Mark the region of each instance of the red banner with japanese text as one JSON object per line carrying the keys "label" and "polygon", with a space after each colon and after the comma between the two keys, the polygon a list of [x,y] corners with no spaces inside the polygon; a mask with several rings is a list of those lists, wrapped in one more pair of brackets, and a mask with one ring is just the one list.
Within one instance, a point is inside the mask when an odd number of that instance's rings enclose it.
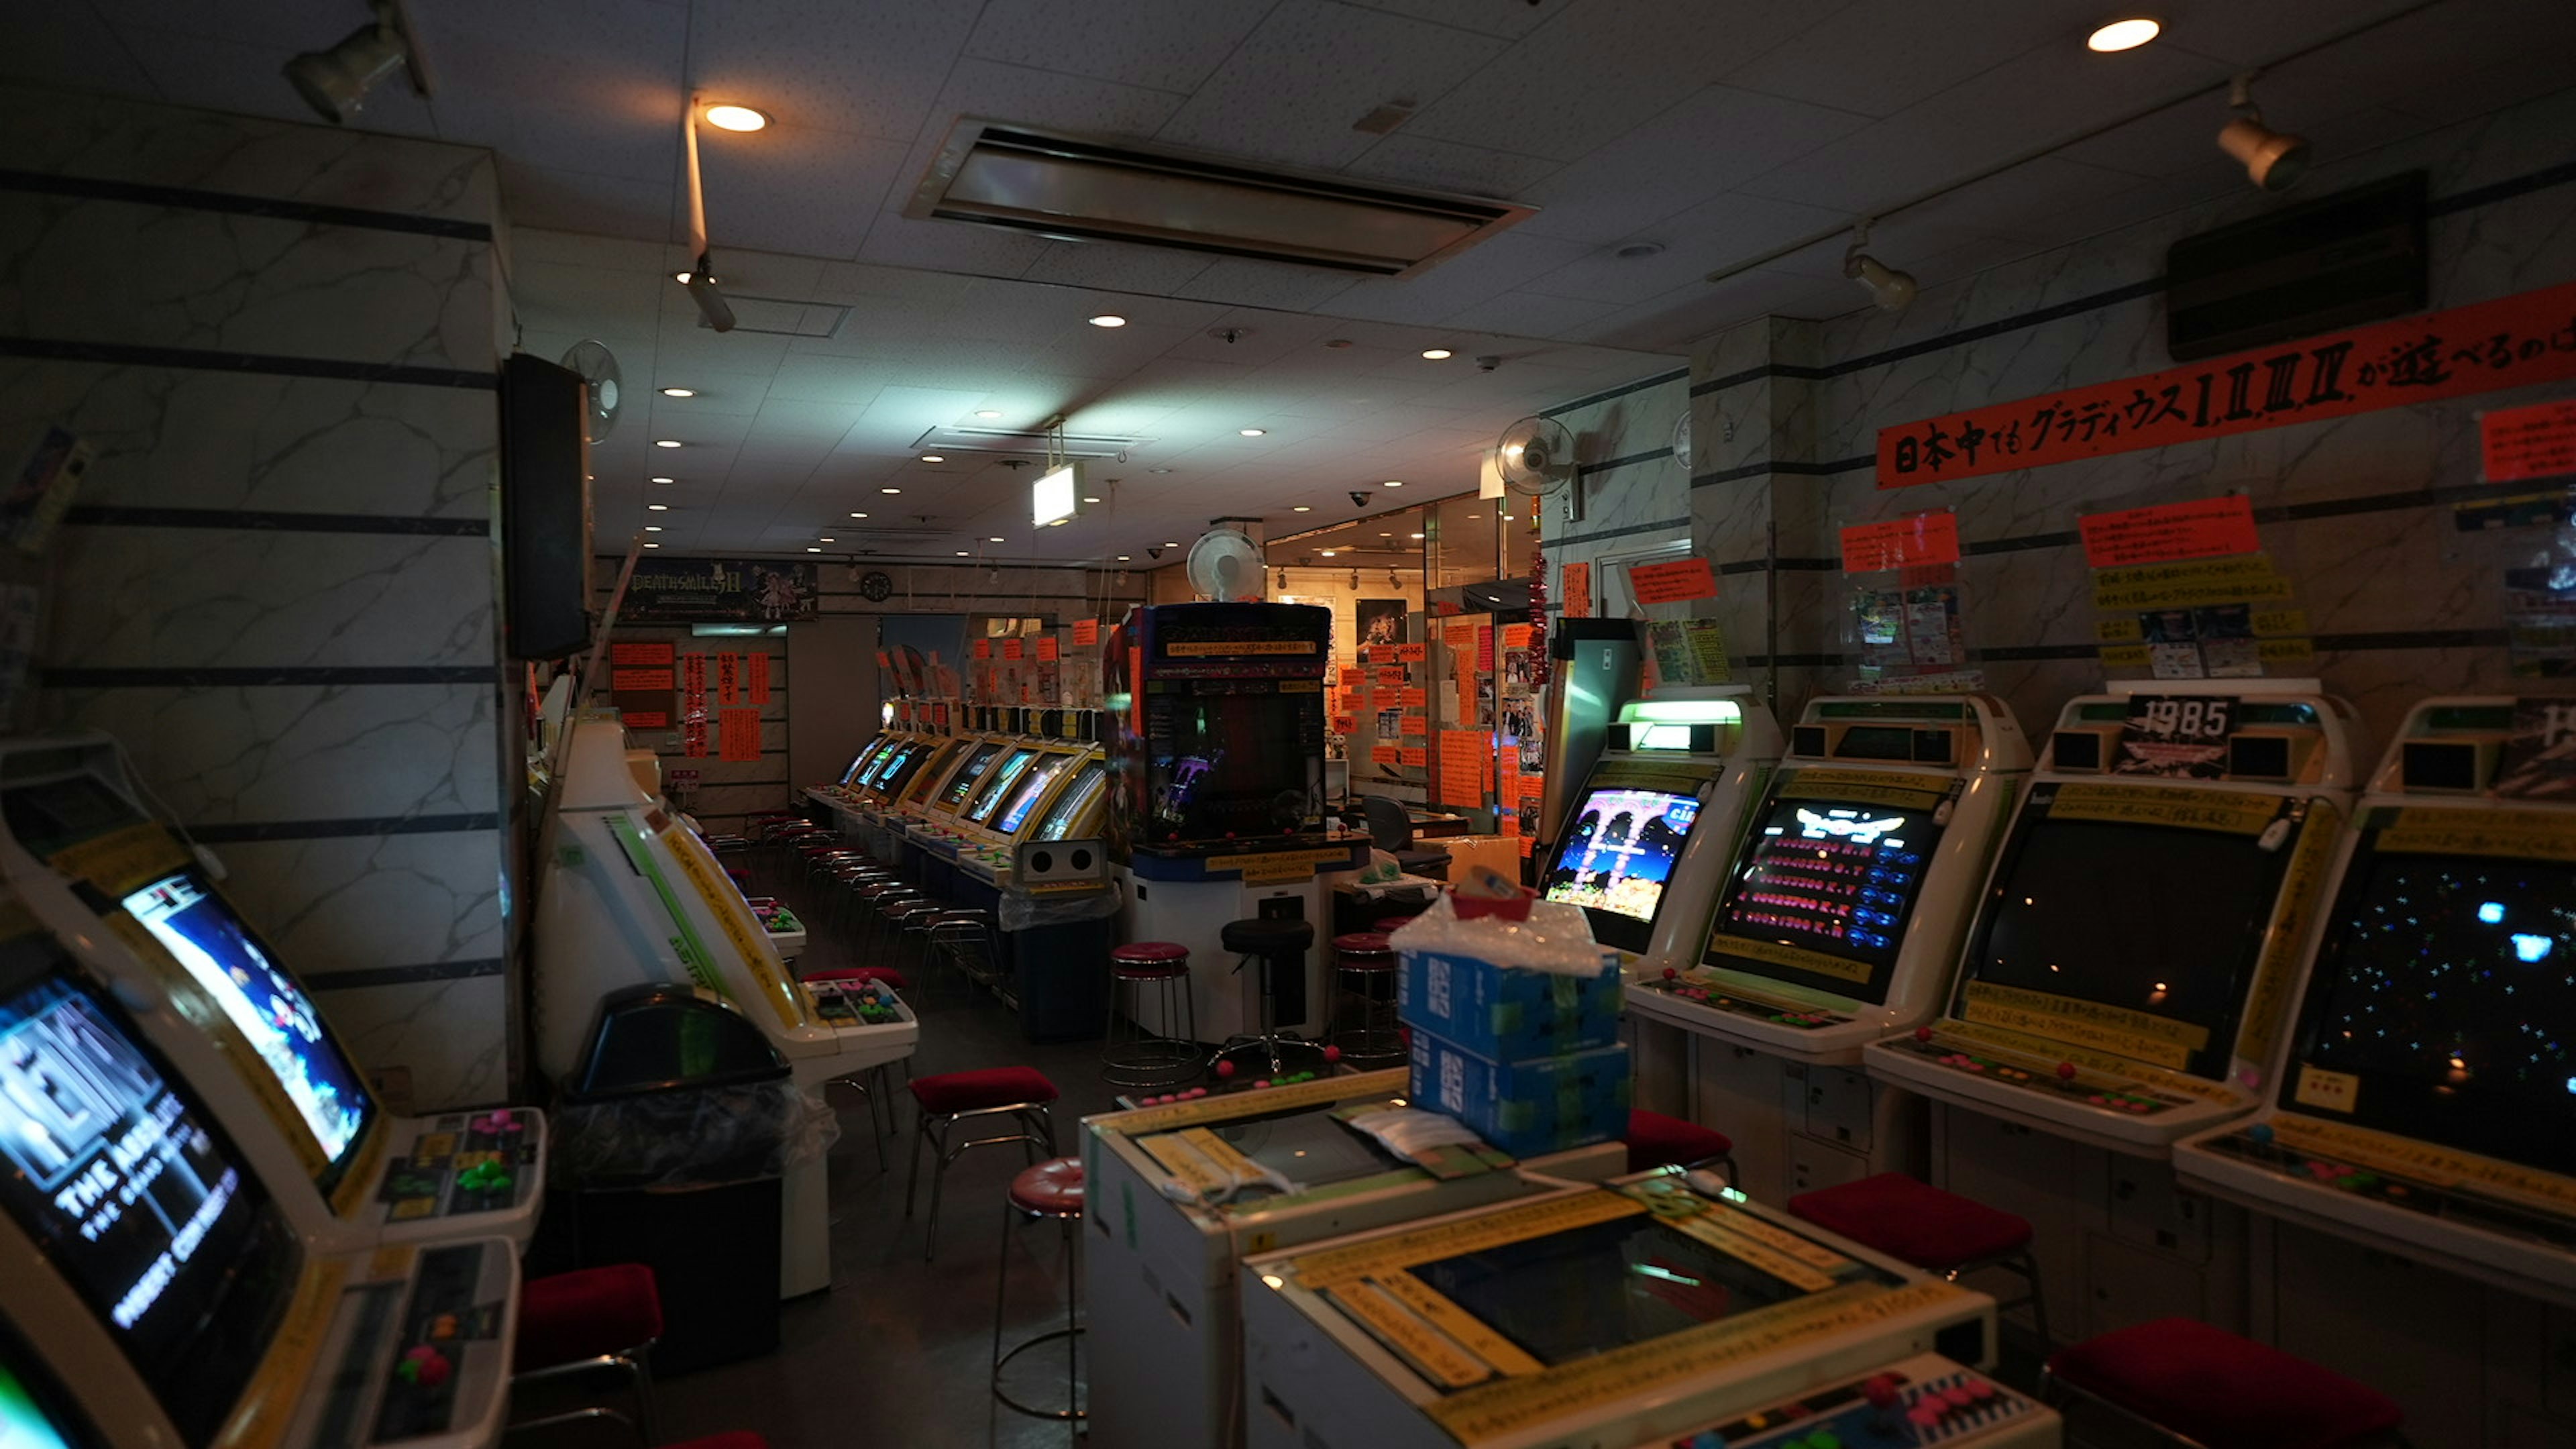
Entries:
{"label": "red banner with japanese text", "polygon": [[1880,489],[1956,480],[2576,377],[2576,282],[2480,303],[2372,325],[2280,347],[2264,348],[2142,376],[1944,415],[1878,431],[1875,477]]}
{"label": "red banner with japanese text", "polygon": [[756,705],[769,703],[771,696],[771,657],[766,651],[747,655],[747,684],[749,701]]}

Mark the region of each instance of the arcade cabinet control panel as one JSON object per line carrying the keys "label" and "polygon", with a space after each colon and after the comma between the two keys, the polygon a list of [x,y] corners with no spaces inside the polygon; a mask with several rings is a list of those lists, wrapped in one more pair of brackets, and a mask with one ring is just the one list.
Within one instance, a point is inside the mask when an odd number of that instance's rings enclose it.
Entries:
{"label": "arcade cabinet control panel", "polygon": [[521,1203],[538,1188],[534,1176],[542,1130],[540,1117],[497,1108],[487,1113],[445,1115],[433,1120],[405,1154],[388,1168],[379,1195],[388,1221],[403,1222],[432,1217],[500,1211]]}
{"label": "arcade cabinet control panel", "polygon": [[1801,1030],[1812,1030],[1848,1023],[1855,1017],[1820,1009],[1792,1007],[1716,990],[1669,966],[1657,977],[1647,977],[1636,982],[1641,989],[1663,991],[1678,999],[1687,1000],[1714,1010]]}
{"label": "arcade cabinet control panel", "polygon": [[2056,1439],[2047,1429],[2056,1416],[2032,1400],[1951,1361],[1928,1355],[1906,1360],[1859,1379],[1837,1384],[1672,1439],[1670,1449],[1899,1449],[1965,1443],[2007,1426]]}
{"label": "arcade cabinet control panel", "polygon": [[2105,1072],[2086,1070],[2069,1061],[2060,1061],[2052,1067],[2036,1067],[2027,1061],[1960,1049],[1943,1041],[1930,1027],[1921,1027],[1907,1037],[1883,1044],[1889,1048],[1909,1051],[1945,1068],[1984,1077],[2009,1086],[2076,1098],[2097,1107],[2144,1116],[2191,1105],[2193,1098],[2152,1089],[2136,1079]]}
{"label": "arcade cabinet control panel", "polygon": [[2380,1166],[2316,1156],[2280,1139],[2271,1123],[2260,1123],[2205,1141],[2208,1150],[2249,1161],[2281,1175],[2489,1232],[2547,1244],[2563,1250],[2576,1250],[2576,1220],[2523,1206],[2460,1184],[2442,1184]]}
{"label": "arcade cabinet control panel", "polygon": [[[477,1242],[424,1250],[406,1303],[402,1281],[387,1282],[353,1290],[360,1296],[354,1327],[322,1391],[322,1401],[308,1449],[341,1449],[449,1433],[455,1423],[459,1359],[476,1352],[499,1353],[503,1304],[473,1301],[485,1274],[485,1253],[504,1249]],[[377,1406],[373,1426],[361,1426],[360,1417],[371,1398]]]}

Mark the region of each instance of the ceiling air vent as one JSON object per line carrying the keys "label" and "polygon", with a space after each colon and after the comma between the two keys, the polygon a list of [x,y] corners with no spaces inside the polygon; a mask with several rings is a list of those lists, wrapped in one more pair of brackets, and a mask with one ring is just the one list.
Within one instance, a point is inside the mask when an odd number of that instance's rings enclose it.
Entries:
{"label": "ceiling air vent", "polygon": [[1341,177],[1270,169],[1189,153],[1100,141],[966,117],[956,124],[903,212],[908,218],[968,221],[1070,240],[1111,240],[1304,265],[1357,274],[1398,277],[1413,275],[1534,213],[1534,209],[1483,198],[1355,182]]}
{"label": "ceiling air vent", "polygon": [[949,453],[979,452],[1047,457],[1051,446],[1057,454],[1072,458],[1113,459],[1154,440],[1140,436],[1067,434],[1055,435],[1043,429],[995,428],[953,425],[932,427],[915,440],[913,450]]}

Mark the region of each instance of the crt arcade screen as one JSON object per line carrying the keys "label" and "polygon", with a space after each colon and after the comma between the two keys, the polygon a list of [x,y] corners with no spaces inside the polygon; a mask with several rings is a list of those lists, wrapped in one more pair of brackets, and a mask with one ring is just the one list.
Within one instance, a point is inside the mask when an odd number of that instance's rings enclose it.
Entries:
{"label": "crt arcade screen", "polygon": [[1709,963],[1875,1003],[1883,1003],[1921,883],[1940,833],[1931,812],[1817,799],[1778,799],[1745,844],[1717,914],[1717,931],[1724,935],[1775,943],[1826,957],[1814,970],[1711,950]]}
{"label": "crt arcade screen", "polygon": [[1700,802],[1693,796],[1649,789],[1597,787],[1586,794],[1541,887],[1547,900],[1582,906],[1595,913],[1596,926],[1609,944],[1643,950],[1646,936],[1642,929],[1624,933],[1600,919],[1604,913],[1646,926],[1655,920],[1666,885],[1699,814]]}

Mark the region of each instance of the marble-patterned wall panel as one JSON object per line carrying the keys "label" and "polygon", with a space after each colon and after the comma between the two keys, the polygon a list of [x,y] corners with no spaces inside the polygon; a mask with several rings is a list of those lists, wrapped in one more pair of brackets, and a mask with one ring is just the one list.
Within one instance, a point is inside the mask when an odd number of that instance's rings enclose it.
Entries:
{"label": "marble-patterned wall panel", "polygon": [[491,256],[485,241],[126,203],[0,192],[0,328],[24,336],[95,343],[181,348],[492,371],[496,355],[491,323]]}
{"label": "marble-patterned wall panel", "polygon": [[88,441],[96,454],[77,501],[83,505],[472,518],[487,516],[497,456],[498,411],[490,390],[365,383],[259,374],[0,359],[0,439],[13,443],[50,424],[65,427]]}
{"label": "marble-patterned wall panel", "polygon": [[397,1109],[418,1113],[499,1103],[509,1090],[503,1023],[510,1006],[507,980],[498,974],[327,991],[319,998],[323,1009],[357,1061],[379,1082],[397,1071],[408,1078],[409,1094],[393,1099]]}
{"label": "marble-patterned wall panel", "polygon": [[63,724],[105,729],[126,743],[167,808],[186,825],[492,813],[501,801],[492,710],[496,686],[486,681],[466,684],[382,684],[95,688],[56,686],[47,691],[49,706]]}
{"label": "marble-patterned wall panel", "polygon": [[55,664],[80,667],[463,666],[492,661],[494,606],[490,542],[482,537],[329,533],[271,530],[103,526],[66,528],[57,547],[60,572],[45,658]]}
{"label": "marble-patterned wall panel", "polygon": [[493,156],[483,149],[312,124],[294,124],[109,97],[0,86],[0,132],[10,137],[12,167],[53,174],[197,189],[486,223],[500,210]]}
{"label": "marble-patterned wall panel", "polygon": [[502,840],[490,829],[386,835],[225,842],[214,848],[230,871],[223,888],[294,970],[319,987],[328,988],[333,974],[450,962],[499,960],[504,954],[498,895]]}

